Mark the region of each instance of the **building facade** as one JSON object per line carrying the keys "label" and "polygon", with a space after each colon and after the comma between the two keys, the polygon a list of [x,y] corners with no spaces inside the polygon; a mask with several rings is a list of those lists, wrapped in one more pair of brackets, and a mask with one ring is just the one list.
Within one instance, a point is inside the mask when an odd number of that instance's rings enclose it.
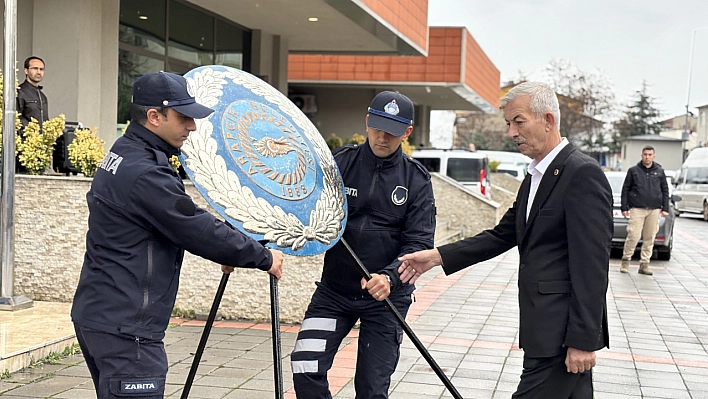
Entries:
{"label": "building facade", "polygon": [[110,146],[120,132],[120,125],[127,121],[133,80],[142,74],[161,70],[182,73],[200,65],[221,64],[243,69],[260,77],[284,93],[288,92],[288,55],[294,53],[428,55],[428,0],[298,0],[296,8],[289,0],[229,1],[209,0],[20,0],[17,7],[17,48],[18,82],[24,79],[22,61],[31,54],[43,58],[46,64],[43,84],[51,116],[64,113],[68,121],[78,121],[89,127],[96,126],[100,137]]}
{"label": "building facade", "polygon": [[655,151],[655,162],[659,163],[665,171],[674,171],[680,169],[684,159],[684,140],[676,138],[666,137],[658,135],[637,135],[637,136],[628,136],[622,145],[621,162],[621,170],[626,171],[631,167],[641,161],[642,149],[648,145],[653,147]]}
{"label": "building facade", "polygon": [[708,104],[698,107],[698,122],[696,130],[697,136],[698,145],[703,147],[708,146]]}

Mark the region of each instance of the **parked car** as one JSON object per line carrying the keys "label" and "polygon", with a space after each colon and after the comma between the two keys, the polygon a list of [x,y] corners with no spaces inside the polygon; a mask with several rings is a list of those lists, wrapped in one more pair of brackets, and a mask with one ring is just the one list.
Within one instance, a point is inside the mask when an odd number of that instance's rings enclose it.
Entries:
{"label": "parked car", "polygon": [[[629,220],[622,215],[621,208],[621,197],[622,187],[626,176],[626,172],[605,172],[607,178],[612,188],[613,202],[613,210],[614,232],[612,240],[612,252],[614,257],[621,257],[621,256],[627,236],[627,228]],[[659,220],[659,229],[656,236],[653,249],[655,257],[661,260],[670,260],[673,243],[673,234],[675,218],[674,207],[674,202],[680,199],[678,196],[672,194],[672,187],[667,177],[667,181],[670,196],[668,216],[664,217],[660,215]],[[641,237],[636,249],[639,249],[642,242]]]}
{"label": "parked car", "polygon": [[676,202],[676,211],[677,215],[684,212],[702,214],[705,221],[708,221],[708,148],[697,148],[692,151],[684,162],[678,176],[675,180],[675,193],[681,197],[681,200]]}
{"label": "parked car", "polygon": [[455,149],[420,149],[413,152],[412,157],[420,162],[427,168],[429,172],[436,172],[452,178],[475,192],[487,197],[491,196],[490,184],[488,178],[490,173],[487,156],[474,151]]}

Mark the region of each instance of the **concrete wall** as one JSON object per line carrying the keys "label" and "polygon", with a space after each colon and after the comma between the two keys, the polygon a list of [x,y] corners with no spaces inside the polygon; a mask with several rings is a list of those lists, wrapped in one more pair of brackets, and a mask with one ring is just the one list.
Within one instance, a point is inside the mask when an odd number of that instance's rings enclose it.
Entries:
{"label": "concrete wall", "polygon": [[[85,197],[92,180],[78,177],[39,177],[18,175],[15,187],[16,196],[15,221],[15,275],[14,287],[15,295],[23,294],[35,300],[67,302],[72,301],[84,256],[88,214]],[[221,312],[228,318],[243,318],[253,320],[269,319],[269,278],[266,272],[255,270],[237,270],[230,278],[221,306]],[[287,256],[284,276],[279,285],[281,319],[285,322],[300,321],[315,287],[314,281],[320,278],[322,257],[301,257]],[[176,307],[197,312],[208,312],[221,276],[219,265],[187,253],[183,265]],[[194,186],[188,185],[187,191],[201,207],[208,207]]]}
{"label": "concrete wall", "polygon": [[500,173],[492,173],[490,177],[490,181],[492,188],[492,198],[499,203],[501,209],[505,210],[511,207],[516,199],[517,194],[522,182],[512,176]]}
{"label": "concrete wall", "polygon": [[291,87],[291,93],[302,94],[314,94],[317,107],[317,113],[309,114],[308,116],[324,138],[328,138],[333,133],[343,139],[348,139],[355,133],[366,136],[366,126],[365,119],[368,107],[372,99],[379,92],[374,89],[351,89],[315,87],[296,87]]}
{"label": "concrete wall", "polygon": [[[307,115],[325,139],[333,133],[343,139],[348,139],[355,133],[366,136],[366,130],[365,117],[367,113],[367,109],[374,96],[385,89],[340,87],[304,86],[299,85],[290,87],[290,94],[308,94],[315,95],[318,112]],[[416,115],[413,133],[409,142],[417,147],[421,144],[429,145],[429,124],[430,106],[420,105],[415,108]]]}
{"label": "concrete wall", "polygon": [[494,227],[505,211],[496,201],[492,201],[480,196],[448,177],[432,172],[432,181],[438,216],[451,221],[451,229],[463,230],[463,237],[473,236],[486,229]]}
{"label": "concrete wall", "polygon": [[[72,301],[83,261],[88,214],[85,197],[91,183],[90,179],[78,177],[58,177],[17,175],[15,185],[15,240],[14,295],[22,294],[34,300],[65,302]],[[450,220],[454,228],[463,230],[467,237],[494,226],[505,211],[495,202],[484,199],[467,190],[452,179],[436,175],[432,179],[439,217]],[[233,319],[266,320],[270,318],[269,289],[269,276],[262,271],[238,269],[230,278],[220,309],[225,317]],[[309,257],[286,256],[284,274],[279,284],[280,314],[283,322],[300,322],[320,274],[323,255]],[[183,265],[176,307],[186,311],[208,312],[221,277],[220,266],[187,253]],[[187,185],[187,191],[200,206],[207,207],[206,203],[193,186]]]}
{"label": "concrete wall", "polygon": [[641,156],[642,150],[647,144],[655,148],[655,162],[659,163],[666,170],[679,170],[683,162],[683,142],[679,141],[654,141],[632,140],[628,140],[623,143],[622,152],[622,161],[621,170],[626,171],[631,167],[641,161]]}

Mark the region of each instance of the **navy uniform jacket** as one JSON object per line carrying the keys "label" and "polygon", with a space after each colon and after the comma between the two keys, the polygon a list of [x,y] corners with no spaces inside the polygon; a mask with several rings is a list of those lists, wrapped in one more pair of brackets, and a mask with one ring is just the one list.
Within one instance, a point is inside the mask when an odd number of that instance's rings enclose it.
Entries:
{"label": "navy uniform jacket", "polygon": [[611,241],[613,233],[612,198],[610,186],[598,163],[569,144],[553,159],[542,178],[526,221],[526,213],[531,183],[531,174],[527,175],[517,195],[516,202],[505,214],[497,226],[472,237],[438,248],[446,274],[451,274],[475,263],[490,259],[516,246],[520,255],[518,276],[520,319],[519,345],[528,357],[549,357],[561,354],[566,346],[586,351],[595,351],[609,346],[606,298]]}
{"label": "navy uniform jacket", "polygon": [[[335,151],[334,156],[340,170],[347,193],[348,209],[348,220],[343,236],[368,270],[372,273],[387,274],[392,280],[392,295],[407,295],[413,291],[414,285],[402,284],[397,270],[400,264],[398,257],[409,253],[432,248],[434,243],[435,221],[435,206],[430,176],[424,166],[402,153],[400,146],[390,157],[383,159],[375,156],[367,142],[361,145],[347,145]],[[321,282],[340,294],[352,297],[368,295],[361,287],[361,276],[355,262],[342,243],[338,243],[326,252]]]}
{"label": "navy uniform jacket", "polygon": [[124,136],[118,139],[99,167],[87,196],[89,215],[85,258],[71,313],[73,321],[83,326],[110,333],[150,339],[163,339],[175,301],[184,250],[224,265],[268,270],[272,265],[271,253],[256,241],[229,227],[204,210],[196,206],[185,192],[183,184],[177,173],[167,161],[179,151],[141,125],[134,123],[129,126]]}

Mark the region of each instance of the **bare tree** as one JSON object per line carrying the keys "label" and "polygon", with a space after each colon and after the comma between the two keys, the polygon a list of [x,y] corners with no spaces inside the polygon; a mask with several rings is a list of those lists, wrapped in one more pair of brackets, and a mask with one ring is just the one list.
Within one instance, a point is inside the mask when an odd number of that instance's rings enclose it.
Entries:
{"label": "bare tree", "polygon": [[[560,132],[587,154],[602,153],[612,149],[608,144],[612,144],[611,135],[605,125],[616,117],[615,96],[609,79],[602,71],[588,72],[582,71],[570,61],[561,59],[552,59],[544,70],[544,81],[550,85],[558,95],[561,114]],[[488,149],[510,151],[519,150],[507,136],[507,127],[501,112],[493,115],[478,113],[458,113],[454,146],[467,148],[468,144],[474,143],[477,149]],[[517,78],[505,87],[510,87],[528,80],[528,74],[519,70]]]}
{"label": "bare tree", "polygon": [[519,151],[517,147],[507,135],[507,127],[502,113],[488,114],[476,112],[458,112],[457,117],[456,129],[453,147],[458,148],[468,148],[471,143],[479,150]]}
{"label": "bare tree", "polygon": [[615,97],[611,83],[605,73],[599,70],[592,72],[581,71],[572,61],[561,59],[552,59],[545,69],[545,80],[554,90],[558,95],[561,114],[560,130],[563,135],[586,151],[591,152],[601,151],[600,146],[604,147],[608,133],[604,125],[614,119],[616,111]]}

